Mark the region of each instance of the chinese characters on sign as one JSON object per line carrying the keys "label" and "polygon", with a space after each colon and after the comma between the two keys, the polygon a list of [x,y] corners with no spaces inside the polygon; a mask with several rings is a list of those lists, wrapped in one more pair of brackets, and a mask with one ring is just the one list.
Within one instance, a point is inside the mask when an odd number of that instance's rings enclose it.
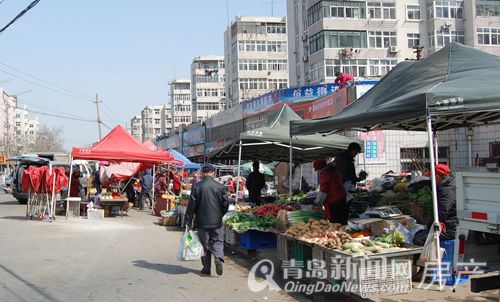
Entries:
{"label": "chinese characters on sign", "polygon": [[384,134],[383,130],[373,130],[375,131],[363,132],[359,132],[359,139],[365,141],[365,158],[367,163],[385,161],[385,151]]}

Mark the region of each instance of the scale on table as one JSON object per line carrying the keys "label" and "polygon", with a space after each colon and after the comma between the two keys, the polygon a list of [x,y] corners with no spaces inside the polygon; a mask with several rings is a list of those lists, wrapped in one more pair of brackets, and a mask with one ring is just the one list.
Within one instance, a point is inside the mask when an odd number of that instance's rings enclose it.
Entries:
{"label": "scale on table", "polygon": [[387,206],[383,206],[381,207],[372,207],[367,209],[364,213],[360,215],[360,218],[380,218],[384,219],[389,218],[393,218],[398,217],[403,215],[403,213],[396,207]]}

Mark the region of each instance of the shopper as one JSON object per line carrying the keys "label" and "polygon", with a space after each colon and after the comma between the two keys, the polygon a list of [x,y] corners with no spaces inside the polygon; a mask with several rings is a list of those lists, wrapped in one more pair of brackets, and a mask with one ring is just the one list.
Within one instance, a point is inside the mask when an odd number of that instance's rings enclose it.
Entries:
{"label": "shopper", "polygon": [[260,165],[259,161],[255,161],[252,166],[254,171],[250,173],[247,178],[246,184],[249,194],[249,201],[254,203],[257,205],[261,205],[261,191],[265,186],[265,178],[263,174],[259,172]]}
{"label": "shopper", "polygon": [[203,267],[200,273],[209,275],[211,272],[211,256],[214,255],[215,266],[217,275],[222,275],[223,271],[224,253],[223,249],[224,245],[224,233],[223,229],[222,218],[228,210],[229,202],[226,195],[227,191],[223,185],[215,181],[213,177],[215,169],[211,164],[205,164],[202,169],[202,180],[192,187],[185,218],[188,226],[193,226],[194,219],[194,227],[198,227],[198,234],[204,249],[204,256],[201,258]]}
{"label": "shopper", "polygon": [[336,72],[335,74],[336,78],[334,82],[335,85],[340,82],[339,90],[343,88],[346,84],[349,86],[353,83],[355,79],[354,78],[353,76],[346,73],[340,72]]}
{"label": "shopper", "polygon": [[174,194],[177,196],[180,196],[182,183],[181,184],[181,180],[177,174],[177,172],[175,171],[173,171],[171,177],[173,185]]}
{"label": "shopper", "polygon": [[155,195],[160,196],[167,193],[169,188],[169,184],[165,172],[161,172],[159,175],[159,176],[155,183]]}
{"label": "shopper", "polygon": [[324,203],[325,213],[325,218],[333,223],[339,223],[343,225],[347,225],[348,213],[348,208],[346,202],[346,192],[342,180],[341,175],[336,167],[334,163],[328,165],[324,159],[321,159],[314,161],[313,166],[319,174],[320,192],[326,193],[326,198]]}
{"label": "shopper", "polygon": [[229,178],[226,184],[226,185],[229,189],[230,193],[234,193],[235,191],[235,184],[232,178]]}
{"label": "shopper", "polygon": [[307,179],[303,176],[302,175],[301,182],[301,191],[306,193],[310,191],[310,187],[306,180]]}
{"label": "shopper", "polygon": [[151,191],[153,186],[153,178],[151,174],[151,170],[147,170],[143,175],[141,178],[140,183],[142,188],[141,192],[140,205],[139,203],[140,209],[141,210],[143,210],[145,205],[145,199],[147,198],[149,202],[146,207],[151,207],[153,203],[151,195]]}

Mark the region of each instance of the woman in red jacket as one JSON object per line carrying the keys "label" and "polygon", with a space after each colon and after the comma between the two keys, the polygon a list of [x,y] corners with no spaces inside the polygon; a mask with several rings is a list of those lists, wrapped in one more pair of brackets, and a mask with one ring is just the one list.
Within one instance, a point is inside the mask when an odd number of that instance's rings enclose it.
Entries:
{"label": "woman in red jacket", "polygon": [[339,223],[346,226],[348,216],[346,200],[346,192],[343,184],[341,175],[333,163],[328,165],[324,159],[319,159],[314,162],[313,165],[315,169],[319,174],[320,191],[327,194],[327,196],[324,204],[325,210],[325,218],[334,223]]}
{"label": "woman in red jacket", "polygon": [[181,188],[181,181],[176,171],[173,171],[172,174],[173,187],[174,193],[176,196],[180,196]]}

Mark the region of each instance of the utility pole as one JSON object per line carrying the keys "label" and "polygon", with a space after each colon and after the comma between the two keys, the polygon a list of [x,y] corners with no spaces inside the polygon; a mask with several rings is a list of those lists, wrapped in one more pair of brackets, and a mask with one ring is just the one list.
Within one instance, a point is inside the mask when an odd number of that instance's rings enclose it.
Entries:
{"label": "utility pole", "polygon": [[95,100],[97,115],[97,120],[99,136],[99,140],[103,139],[102,138],[101,121],[99,107],[99,103],[102,103],[102,101],[99,101],[98,96],[98,94],[96,94],[96,100]]}

